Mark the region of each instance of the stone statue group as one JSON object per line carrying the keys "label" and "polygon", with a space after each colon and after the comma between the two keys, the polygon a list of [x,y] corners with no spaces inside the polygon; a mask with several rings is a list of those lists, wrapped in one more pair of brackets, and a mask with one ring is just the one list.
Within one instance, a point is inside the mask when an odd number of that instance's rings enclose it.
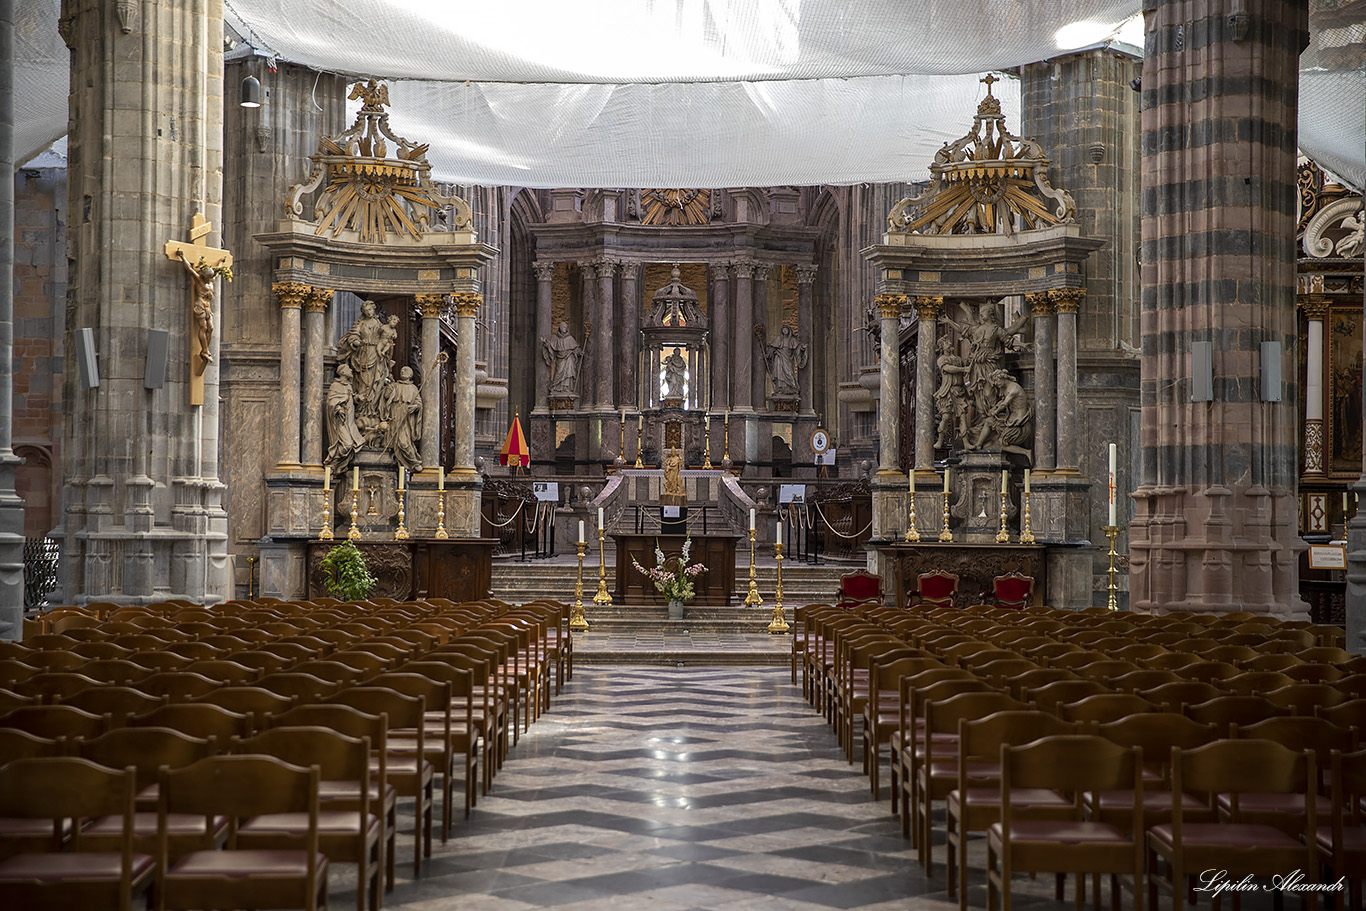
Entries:
{"label": "stone statue group", "polygon": [[1030,456],[1033,431],[1033,406],[1022,387],[1002,365],[1007,342],[1022,329],[1028,316],[1024,314],[1009,327],[1003,327],[999,303],[987,301],[975,310],[965,304],[962,323],[946,315],[943,319],[956,330],[966,348],[966,355],[960,353],[960,343],[945,333],[939,334],[937,364],[939,380],[933,399],[938,418],[935,448],[947,448],[955,438],[964,450],[1000,450]]}
{"label": "stone statue group", "polygon": [[336,474],[348,466],[355,453],[364,448],[391,450],[397,463],[413,474],[422,470],[421,443],[423,427],[423,402],[411,367],[403,366],[394,379],[394,353],[399,316],[390,316],[386,322],[378,318],[374,301],[363,301],[361,314],[339,342],[336,375],[327,392],[325,410],[329,444],[325,461]]}

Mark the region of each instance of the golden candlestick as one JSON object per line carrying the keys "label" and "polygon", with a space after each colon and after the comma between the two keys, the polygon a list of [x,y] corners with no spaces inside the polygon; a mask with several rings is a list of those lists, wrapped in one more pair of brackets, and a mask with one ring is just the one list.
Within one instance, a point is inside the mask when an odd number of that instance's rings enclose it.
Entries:
{"label": "golden candlestick", "polygon": [[318,537],[321,540],[334,540],[334,533],[332,528],[333,522],[333,494],[331,488],[325,488],[323,492],[324,494],[324,517],[322,527]]}
{"label": "golden candlestick", "polygon": [[604,544],[605,532],[603,528],[599,527],[598,531],[600,555],[600,574],[598,590],[593,599],[594,603],[601,607],[611,605],[612,599],[608,591],[605,576],[605,553]]}
{"label": "golden candlestick", "polygon": [[1023,544],[1031,544],[1035,542],[1035,537],[1031,529],[1030,500],[1030,493],[1026,490],[1022,496],[1022,524],[1019,542]]}
{"label": "golden candlestick", "polygon": [[642,460],[643,420],[643,415],[638,415],[637,442],[637,456],[634,467],[637,469],[642,469],[645,467]]}
{"label": "golden candlestick", "polygon": [[704,462],[702,466],[703,470],[714,470],[710,458],[709,418],[704,420]]}
{"label": "golden candlestick", "polygon": [[352,490],[351,527],[347,536],[349,540],[360,540],[362,536],[357,520],[359,509],[358,497],[360,488],[353,486]]}
{"label": "golden candlestick", "polygon": [[583,590],[583,562],[587,545],[583,540],[576,543],[578,562],[578,571],[575,588],[575,600],[572,606],[569,624],[569,629],[573,631],[587,631],[589,627],[584,615],[582,602]]}
{"label": "golden candlestick", "polygon": [[620,437],[618,458],[621,464],[625,463],[624,451],[625,435],[625,424],[626,422],[624,410],[620,424]]}
{"label": "golden candlestick", "polygon": [[781,634],[789,632],[790,628],[786,621],[782,603],[783,597],[782,574],[782,552],[783,546],[781,540],[775,542],[775,552],[777,564],[777,578],[775,592],[775,604],[771,621],[767,628],[768,632],[772,634]]}
{"label": "golden candlestick", "polygon": [[1008,495],[1005,491],[1000,494],[1000,528],[995,538],[998,543],[1008,543],[1009,539],[1009,535],[1007,527],[1007,507]]}
{"label": "golden candlestick", "polygon": [[438,525],[434,537],[438,539],[448,539],[449,536],[444,526],[445,506],[445,491],[441,489],[438,493]]}
{"label": "golden candlestick", "polygon": [[757,586],[755,563],[755,542],[756,530],[752,528],[749,531],[750,552],[749,581],[748,592],[743,602],[746,606],[755,607],[761,607],[763,602]]}
{"label": "golden candlestick", "polygon": [[913,483],[910,487],[909,498],[909,506],[908,527],[904,537],[905,543],[915,543],[920,541],[920,536],[917,528],[915,502],[915,489]]}
{"label": "golden candlestick", "polygon": [[728,418],[724,423],[724,440],[723,463],[730,461],[729,450],[729,423]]}
{"label": "golden candlestick", "polygon": [[1116,543],[1120,530],[1120,526],[1114,525],[1105,525],[1103,529],[1109,540],[1109,566],[1107,572],[1109,581],[1107,586],[1108,594],[1108,601],[1107,606],[1110,611],[1118,611],[1118,592],[1116,559],[1117,555]]}
{"label": "golden candlestick", "polygon": [[942,529],[938,539],[942,542],[952,542],[953,536],[950,527],[949,492],[946,490],[943,495]]}
{"label": "golden candlestick", "polygon": [[406,490],[402,488],[397,490],[399,503],[398,504],[398,527],[395,533],[395,540],[406,540],[410,537],[405,524],[406,515],[405,511],[406,497]]}

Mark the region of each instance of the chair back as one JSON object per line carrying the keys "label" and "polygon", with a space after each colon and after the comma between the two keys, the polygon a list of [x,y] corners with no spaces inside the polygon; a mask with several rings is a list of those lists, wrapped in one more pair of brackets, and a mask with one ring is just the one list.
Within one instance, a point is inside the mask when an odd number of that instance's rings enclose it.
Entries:
{"label": "chair back", "polygon": [[1012,572],[994,577],[992,585],[993,602],[996,607],[1018,609],[1023,609],[1027,607],[1032,596],[1034,584],[1034,578],[1018,572]]}
{"label": "chair back", "polygon": [[836,606],[842,609],[849,609],[859,604],[881,602],[884,596],[882,576],[860,569],[841,575],[836,596]]}
{"label": "chair back", "polygon": [[960,577],[954,573],[937,570],[919,574],[917,578],[919,607],[954,607]]}

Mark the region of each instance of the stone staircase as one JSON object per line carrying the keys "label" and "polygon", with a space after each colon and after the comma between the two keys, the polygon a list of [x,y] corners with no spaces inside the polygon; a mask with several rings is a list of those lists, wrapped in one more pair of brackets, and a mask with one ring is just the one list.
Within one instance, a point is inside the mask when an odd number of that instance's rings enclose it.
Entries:
{"label": "stone staircase", "polygon": [[[748,566],[737,570],[737,590],[729,606],[688,605],[683,621],[669,621],[666,606],[616,603],[601,609],[590,600],[597,590],[598,568],[584,565],[584,610],[590,631],[576,635],[575,663],[612,663],[686,665],[786,665],[789,661],[790,638],[766,631],[773,615],[776,569],[773,564],[756,566],[756,585],[765,602],[757,609],[742,604],[748,589]],[[577,565],[572,563],[494,561],[491,595],[515,603],[546,597],[572,602]],[[851,568],[840,564],[813,566],[785,561],[783,569],[784,614],[791,625],[794,606],[831,601],[841,575]],[[607,568],[609,592],[615,573],[611,564]]]}

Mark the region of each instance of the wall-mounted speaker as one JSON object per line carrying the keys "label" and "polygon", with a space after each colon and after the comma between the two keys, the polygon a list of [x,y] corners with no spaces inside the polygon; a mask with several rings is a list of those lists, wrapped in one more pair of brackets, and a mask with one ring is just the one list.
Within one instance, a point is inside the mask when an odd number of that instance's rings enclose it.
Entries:
{"label": "wall-mounted speaker", "polygon": [[1282,382],[1281,343],[1276,341],[1266,341],[1261,343],[1262,400],[1266,402],[1282,402]]}
{"label": "wall-mounted speaker", "polygon": [[98,387],[100,380],[93,330],[89,328],[82,328],[75,331],[76,357],[80,380],[83,387],[88,389]]}
{"label": "wall-mounted speaker", "polygon": [[1191,349],[1191,402],[1213,402],[1213,343],[1208,341],[1192,342]]}
{"label": "wall-mounted speaker", "polygon": [[169,332],[165,330],[154,330],[148,330],[144,383],[146,389],[159,389],[165,384],[166,376]]}

